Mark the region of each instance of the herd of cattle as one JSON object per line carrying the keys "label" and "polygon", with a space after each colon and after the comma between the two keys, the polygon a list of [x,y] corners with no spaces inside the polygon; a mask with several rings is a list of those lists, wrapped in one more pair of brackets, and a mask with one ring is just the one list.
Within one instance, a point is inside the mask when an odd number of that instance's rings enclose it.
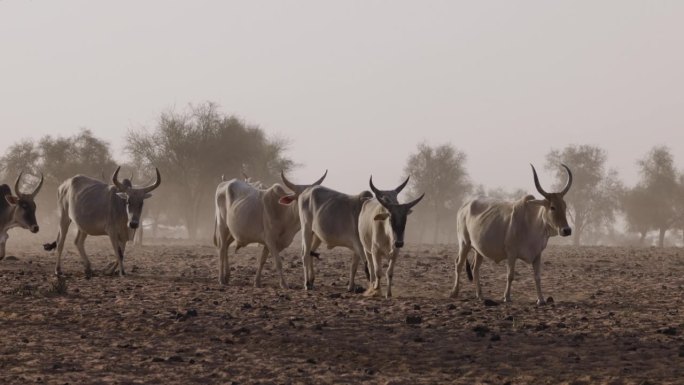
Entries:
{"label": "herd of cattle", "polygon": [[[282,288],[288,287],[283,274],[281,252],[291,244],[297,232],[301,230],[304,289],[311,290],[314,286],[313,257],[318,257],[317,248],[324,243],[330,248],[341,246],[353,251],[349,277],[348,290],[355,290],[355,276],[360,259],[364,262],[369,285],[365,295],[380,294],[382,258],[388,258],[386,296],[391,298],[393,271],[399,250],[404,246],[404,235],[408,216],[425,194],[408,203],[399,203],[398,196],[410,179],[392,190],[379,190],[374,184],[371,176],[369,184],[372,191],[364,191],[357,195],[344,194],[321,185],[328,171],[314,183],[301,185],[293,183],[281,173],[282,184],[276,183],[267,189],[248,178],[223,181],[217,186],[215,197],[215,223],[214,244],[218,251],[220,284],[227,284],[229,277],[228,247],[235,241],[237,249],[253,243],[264,245],[258,261],[254,285],[260,287],[262,270],[268,254],[273,256]],[[572,174],[568,166],[563,165],[569,178],[561,192],[548,193],[541,187],[536,171],[532,165],[535,187],[544,199],[528,195],[514,202],[507,202],[479,197],[464,204],[457,213],[459,252],[455,265],[455,282],[449,296],[457,297],[460,285],[460,272],[465,264],[469,279],[474,281],[477,298],[481,298],[479,269],[483,256],[498,262],[505,260],[507,264],[507,283],[503,301],[509,301],[516,260],[521,259],[533,266],[538,305],[544,303],[540,283],[541,254],[551,236],[568,236],[572,233],[567,221],[564,197],[572,185]],[[57,249],[55,274],[62,275],[61,258],[68,229],[73,220],[78,228],[75,243],[82,261],[86,278],[92,277],[92,268],[83,246],[87,236],[108,235],[117,258],[106,273],[125,275],[124,262],[125,247],[139,226],[143,203],[162,182],[158,168],[155,183],[144,187],[134,187],[129,179],[118,181],[119,167],[112,175],[112,185],[87,176],[77,175],[63,182],[58,188],[59,229],[56,241],[44,245],[45,250]],[[0,193],[6,199],[0,199],[0,261],[4,258],[9,228],[20,227],[38,233],[35,199],[43,183],[43,176],[31,194],[19,191],[22,174],[15,181],[14,196],[8,184],[0,185]],[[466,257],[472,248],[474,252],[472,268]]]}

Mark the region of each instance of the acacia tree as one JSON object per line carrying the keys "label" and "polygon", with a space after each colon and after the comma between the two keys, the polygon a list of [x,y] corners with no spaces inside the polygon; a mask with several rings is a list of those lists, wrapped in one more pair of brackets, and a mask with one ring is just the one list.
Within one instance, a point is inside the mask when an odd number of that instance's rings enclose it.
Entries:
{"label": "acacia tree", "polygon": [[417,151],[409,156],[404,170],[405,174],[411,176],[408,192],[414,198],[425,192],[426,194],[422,205],[416,206],[416,219],[425,221],[427,225],[422,225],[420,238],[422,242],[424,233],[429,228],[433,233],[432,243],[438,243],[441,235],[446,233],[446,239],[456,231],[455,211],[461,206],[466,195],[473,189],[465,168],[466,154],[458,150],[451,143],[432,147],[425,143],[417,145]]}
{"label": "acacia tree", "polygon": [[681,223],[682,207],[682,186],[679,182],[680,177],[674,165],[674,159],[668,147],[664,146],[656,146],[642,159],[637,162],[640,169],[640,180],[633,190],[633,194],[641,195],[641,204],[645,209],[644,213],[635,212],[650,229],[659,231],[658,243],[659,247],[664,247],[664,239],[667,231],[676,227]]}
{"label": "acacia tree", "polygon": [[[101,178],[102,174],[111,175],[116,166],[112,158],[109,144],[105,141],[94,136],[91,130],[81,129],[77,134],[67,137],[53,137],[48,135],[37,141],[24,140],[9,147],[6,152],[0,160],[0,168],[6,181],[21,171],[28,173],[36,177],[42,173],[44,177],[44,183],[41,194],[36,197],[36,203],[43,214],[54,214],[57,206],[56,195],[56,189],[64,180],[78,174]],[[44,215],[45,221],[50,222],[55,215]]]}
{"label": "acacia tree", "polygon": [[551,150],[546,157],[546,169],[555,171],[556,185],[559,189],[566,184],[567,176],[566,171],[559,166],[563,163],[569,166],[573,174],[573,182],[572,187],[565,197],[568,208],[568,215],[573,224],[574,230],[573,244],[580,245],[582,237],[588,229],[597,230],[611,227],[615,220],[615,214],[619,207],[622,185],[615,170],[606,168],[606,152],[599,147],[588,145],[570,145],[561,150]]}
{"label": "acacia tree", "polygon": [[276,181],[281,170],[289,171],[295,164],[284,155],[286,144],[283,140],[269,140],[261,128],[247,124],[234,116],[222,114],[217,104],[209,102],[195,106],[190,105],[184,112],[169,111],[162,113],[156,126],[152,131],[144,130],[128,132],[126,149],[136,163],[158,167],[166,177],[164,189],[159,192],[167,203],[166,207],[177,211],[187,229],[190,238],[196,238],[200,225],[199,218],[211,217],[213,206],[213,193],[223,174],[229,177],[239,176],[243,170],[248,169],[251,177],[267,183]]}

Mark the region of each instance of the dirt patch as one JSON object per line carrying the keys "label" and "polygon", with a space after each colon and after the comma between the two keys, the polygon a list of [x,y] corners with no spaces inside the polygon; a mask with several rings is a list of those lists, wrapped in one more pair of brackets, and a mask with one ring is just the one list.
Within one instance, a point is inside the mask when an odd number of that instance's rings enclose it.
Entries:
{"label": "dirt patch", "polygon": [[[321,252],[321,260],[315,260],[316,288],[312,293],[302,290],[302,270],[297,246],[284,252],[286,277],[292,289],[281,290],[271,261],[265,267],[260,290],[252,287],[259,247],[247,247],[231,258],[231,281],[227,287],[219,287],[214,247],[199,245],[158,245],[130,248],[126,256],[127,278],[111,277],[100,273],[114,258],[105,239],[89,239],[86,244],[96,275],[86,281],[75,249],[69,247],[62,266],[67,278],[60,284],[52,274],[56,257],[36,245],[7,244],[16,259],[0,260],[0,383],[98,384],[127,383],[205,384],[212,383],[314,384],[339,383],[484,383],[501,384],[552,383],[595,384],[680,383],[684,375],[684,256],[682,249],[552,247],[544,254],[542,280],[545,296],[553,296],[553,303],[537,308],[531,267],[519,262],[511,305],[501,302],[505,281],[505,267],[486,260],[481,269],[483,294],[498,304],[494,307],[474,299],[474,286],[466,282],[457,300],[446,298],[453,283],[453,258],[457,249],[450,246],[407,246],[396,266],[392,300],[345,292],[351,253],[343,249]],[[358,284],[368,284],[359,268]]]}

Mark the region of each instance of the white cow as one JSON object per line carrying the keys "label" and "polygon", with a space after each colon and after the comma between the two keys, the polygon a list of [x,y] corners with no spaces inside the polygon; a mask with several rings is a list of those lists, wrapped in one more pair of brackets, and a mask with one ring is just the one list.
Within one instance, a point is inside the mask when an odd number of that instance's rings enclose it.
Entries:
{"label": "white cow", "polygon": [[349,195],[321,186],[315,186],[306,190],[299,196],[298,203],[302,232],[302,255],[304,274],[304,290],[313,290],[314,274],[312,256],[311,252],[317,248],[321,243],[325,243],[329,249],[339,246],[345,247],[353,251],[348,290],[355,291],[355,285],[354,280],[360,257],[365,255],[358,233],[358,222],[363,202],[373,198],[373,194],[367,190],[357,195]]}
{"label": "white cow", "polygon": [[283,183],[294,193],[288,193],[282,185],[276,184],[267,189],[258,189],[249,182],[236,179],[220,183],[217,188],[215,198],[216,203],[214,244],[217,248],[219,260],[219,284],[227,284],[229,277],[228,248],[233,241],[237,242],[236,250],[251,243],[258,243],[264,245],[258,264],[254,285],[259,287],[263,267],[268,254],[273,255],[280,278],[280,287],[287,288],[283,273],[280,252],[289,246],[300,227],[299,211],[293,203],[301,193],[311,186],[320,185],[327,175],[327,171],[319,180],[309,185],[297,185],[289,182],[281,172]]}
{"label": "white cow", "polygon": [[78,229],[75,242],[84,266],[84,271],[87,278],[92,276],[91,264],[85,252],[84,243],[88,235],[94,236],[105,235],[109,237],[117,259],[107,272],[112,275],[118,268],[121,277],[125,275],[123,262],[126,242],[133,239],[135,230],[140,226],[140,217],[145,199],[151,197],[150,193],[161,184],[160,170],[156,169],[156,180],[154,184],[145,187],[137,188],[133,187],[129,179],[124,179],[123,183],[118,180],[119,166],[111,177],[113,185],[109,185],[97,179],[82,175],[78,175],[68,179],[58,187],[58,205],[60,212],[60,226],[56,241],[44,244],[44,249],[48,251],[57,248],[57,260],[54,274],[61,275],[61,258],[65,240],[71,221],[75,223]]}
{"label": "white cow", "polygon": [[[404,236],[407,218],[411,212],[411,208],[423,199],[424,194],[409,203],[403,204],[392,202],[385,198],[384,192],[375,188],[371,177],[369,185],[377,198],[364,201],[359,218],[358,230],[363,247],[369,271],[371,283],[365,295],[372,295],[378,293],[380,289],[380,271],[382,264],[382,257],[386,257],[390,260],[386,271],[387,285],[386,297],[391,297],[393,271],[399,250],[404,246]],[[399,190],[404,187],[400,185]]]}
{"label": "white cow", "polygon": [[530,195],[514,202],[504,202],[483,198],[479,198],[466,203],[459,210],[457,215],[459,250],[455,271],[455,284],[449,296],[456,297],[459,291],[460,271],[467,260],[467,254],[471,248],[475,250],[475,256],[473,264],[474,279],[476,288],[476,298],[482,298],[479,278],[479,269],[483,256],[493,260],[497,263],[505,260],[507,264],[507,283],[504,295],[504,301],[511,302],[510,290],[514,276],[515,263],[518,258],[532,264],[537,295],[537,304],[545,304],[540,285],[541,254],[547,244],[549,237],[557,235],[566,236],[572,235],[566,217],[566,204],[563,197],[569,190],[572,184],[572,173],[566,165],[561,165],[567,170],[568,180],[562,191],[557,193],[546,193],[540,185],[536,171],[532,165],[535,187],[544,198],[539,200]]}

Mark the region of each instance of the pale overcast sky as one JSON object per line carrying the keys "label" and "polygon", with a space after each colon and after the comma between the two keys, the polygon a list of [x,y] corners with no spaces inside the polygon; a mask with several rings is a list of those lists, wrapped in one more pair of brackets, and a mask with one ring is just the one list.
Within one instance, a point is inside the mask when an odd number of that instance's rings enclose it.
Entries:
{"label": "pale overcast sky", "polygon": [[[681,169],[684,163],[684,1],[168,1],[114,1],[0,0],[0,151],[21,138],[37,138],[48,133],[70,135],[85,126],[110,142],[120,160],[126,130],[153,125],[160,112],[170,107],[183,108],[189,103],[216,101],[226,111],[291,140],[290,156],[304,165],[293,174],[294,180],[309,181],[330,169],[326,185],[354,193],[366,188],[369,174],[374,173],[378,186],[391,186],[399,180],[406,158],[420,140],[433,144],[450,142],[468,154],[468,167],[473,180],[488,186],[533,188],[528,162],[542,165],[545,153],[571,143],[600,145],[608,151],[610,163],[629,184],[636,180],[635,161],[655,145],[669,144]],[[550,173],[541,176],[549,184]]]}

